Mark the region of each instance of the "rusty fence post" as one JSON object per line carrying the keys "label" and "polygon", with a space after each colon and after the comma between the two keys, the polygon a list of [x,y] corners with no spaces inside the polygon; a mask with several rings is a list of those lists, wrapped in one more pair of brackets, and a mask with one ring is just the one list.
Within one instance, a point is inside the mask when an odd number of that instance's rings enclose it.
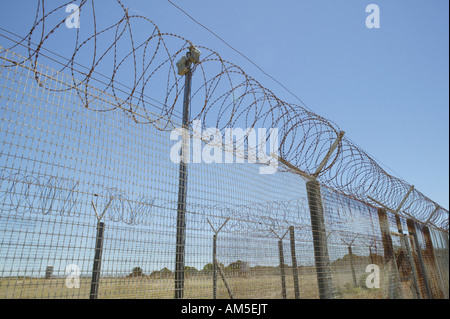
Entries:
{"label": "rusty fence post", "polygon": [[426,294],[428,299],[432,299],[432,296],[429,283],[428,274],[424,262],[421,247],[420,249],[420,244],[417,237],[415,223],[411,218],[407,220],[408,231],[410,235],[411,245],[413,248],[413,250],[416,254],[418,262],[420,268],[421,280],[425,289],[425,294],[422,290],[422,295]]}
{"label": "rusty fence post", "polygon": [[407,234],[403,234],[403,238],[408,257],[409,263],[411,267],[412,276],[413,278],[413,284],[412,288],[413,294],[416,299],[421,299],[420,293],[420,289],[418,281],[417,271],[415,265],[408,240],[408,236]]}
{"label": "rusty fence post", "polygon": [[386,267],[387,275],[387,284],[388,294],[389,298],[394,299],[403,299],[402,289],[401,285],[399,272],[397,266],[391,235],[389,223],[386,211],[387,210],[379,208],[378,210],[378,214],[382,239],[384,250],[384,259]]}
{"label": "rusty fence post", "polygon": [[434,298],[443,298],[444,296],[443,288],[442,275],[436,263],[436,258],[434,250],[433,243],[430,232],[429,228],[425,225],[421,225],[423,237],[425,242],[426,248],[426,261],[429,266],[429,270],[435,274],[432,279],[432,295],[434,292]]}
{"label": "rusty fence post", "polygon": [[395,215],[395,218],[397,226],[398,231],[401,237],[400,238],[401,246],[402,250],[406,253],[406,257],[409,265],[411,269],[411,275],[413,280],[412,284],[410,281],[410,288],[413,295],[414,299],[420,299],[420,291],[418,282],[417,278],[417,274],[409,245],[407,235],[403,233],[403,228],[401,220],[399,215]]}
{"label": "rusty fence post", "polygon": [[446,287],[445,292],[446,290],[447,296],[445,297],[449,298],[449,252],[448,241],[445,241],[444,237],[448,238],[448,234],[447,234],[442,231],[437,231],[436,237],[438,237],[438,239],[441,244],[440,254],[440,258],[441,264],[443,268],[444,280]]}
{"label": "rusty fence post", "polygon": [[324,211],[321,196],[320,184],[315,180],[311,180],[306,183],[308,202],[310,211],[313,241],[315,262],[320,299],[334,299],[334,290],[331,273],[331,268],[327,244],[327,240],[324,217]]}
{"label": "rusty fence post", "polygon": [[435,252],[437,261],[436,262],[441,271],[443,290],[445,298],[448,299],[449,297],[449,270],[448,272],[449,266],[448,260],[449,256],[448,249],[444,236],[447,234],[439,230],[433,230],[432,234],[435,239],[439,249]]}

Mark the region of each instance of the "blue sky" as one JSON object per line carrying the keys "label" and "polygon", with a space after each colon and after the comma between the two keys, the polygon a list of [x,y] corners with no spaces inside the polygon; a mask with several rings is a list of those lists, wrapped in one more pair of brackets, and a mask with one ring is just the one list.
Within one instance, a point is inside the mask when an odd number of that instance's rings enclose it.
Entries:
{"label": "blue sky", "polygon": [[[286,86],[315,112],[337,123],[350,139],[432,199],[448,209],[449,179],[449,151],[448,44],[448,1],[275,1],[232,1],[227,2],[207,1],[174,2],[260,66],[264,70]],[[136,1],[129,5],[155,21],[162,30],[179,34],[197,43],[214,48],[224,57],[241,66],[259,81],[285,100],[296,103],[295,98],[249,63],[164,0],[148,3]],[[369,29],[365,27],[366,5],[376,3],[380,7],[381,29]]]}
{"label": "blue sky", "polygon": [[[187,1],[173,1],[287,87],[315,112],[337,123],[347,136],[378,160],[386,165],[426,195],[448,209],[449,179],[448,100],[448,1],[438,0],[386,1],[336,0],[304,1],[240,1],[232,0],[225,2],[199,0]],[[163,31],[178,34],[197,44],[212,48],[225,58],[244,68],[248,73],[287,102],[298,103],[296,99],[243,58],[164,0],[141,1],[124,1],[123,4],[130,8],[130,12],[143,15],[153,20]],[[16,2],[3,2],[0,18],[2,28],[24,35],[35,16],[35,5],[28,1]],[[376,3],[381,10],[381,29],[369,29],[365,27],[366,5]],[[95,5],[100,17],[109,17],[109,1],[96,1]],[[53,51],[65,53],[63,48],[52,47]],[[144,35],[145,30],[133,30]],[[81,30],[86,20],[81,19]]]}

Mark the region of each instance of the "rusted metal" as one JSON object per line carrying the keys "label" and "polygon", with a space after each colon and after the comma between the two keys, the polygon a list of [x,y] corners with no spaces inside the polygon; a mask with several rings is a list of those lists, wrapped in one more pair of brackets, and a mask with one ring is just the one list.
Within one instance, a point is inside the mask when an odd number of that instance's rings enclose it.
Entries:
{"label": "rusted metal", "polygon": [[400,238],[402,256],[404,260],[398,263],[399,269],[402,269],[404,278],[410,282],[410,286],[411,292],[415,300],[416,299],[420,299],[419,290],[419,286],[417,280],[417,275],[411,253],[409,245],[407,238],[408,235],[403,233],[403,227],[401,219],[399,215],[395,215],[396,225],[397,223],[398,234]]}
{"label": "rusted metal", "polygon": [[387,279],[386,281],[388,297],[392,299],[403,299],[403,294],[402,289],[400,283],[400,276],[398,270],[391,236],[390,231],[389,223],[385,209],[379,208],[378,213],[379,220],[383,246],[384,250],[384,258],[386,267]]}
{"label": "rusted metal", "polygon": [[401,202],[397,208],[394,212],[395,215],[397,215],[402,207],[403,207],[404,204],[413,190],[414,190],[414,185],[411,185],[407,193],[404,197]]}
{"label": "rusted metal", "polygon": [[404,233],[404,238],[405,246],[407,251],[408,257],[409,262],[411,266],[411,270],[413,282],[410,285],[413,296],[416,299],[421,299],[420,292],[420,290],[417,277],[417,272],[409,244],[406,233],[405,235]]}
{"label": "rusted metal", "polygon": [[444,294],[442,290],[442,286],[440,282],[441,278],[440,272],[436,264],[436,259],[434,251],[433,244],[430,232],[428,227],[424,225],[420,225],[422,233],[426,246],[424,254],[424,261],[429,270],[434,274],[437,275],[430,278],[431,289],[433,298],[437,299],[440,298],[444,298]]}
{"label": "rusted metal", "polygon": [[393,235],[398,236],[400,241],[401,247],[401,249],[397,250],[396,254],[396,258],[397,266],[399,270],[401,277],[402,281],[409,281],[411,274],[411,266],[408,261],[407,256],[406,249],[404,241],[403,231],[400,217],[397,215],[395,215],[396,224],[398,229],[398,233],[391,231],[391,235]]}
{"label": "rusted metal", "polygon": [[407,222],[408,231],[410,235],[410,241],[415,262],[418,275],[418,279],[420,290],[422,296],[427,296],[428,300],[432,298],[432,296],[429,284],[428,276],[423,259],[422,253],[419,242],[417,237],[416,230],[415,221],[411,219],[408,219]]}
{"label": "rusted metal", "polygon": [[440,280],[445,299],[449,299],[449,275],[448,268],[449,270],[448,263],[448,248],[445,244],[443,237],[444,233],[440,231],[431,229],[430,232],[432,236],[433,241],[436,245],[435,254],[436,260],[436,264],[439,272]]}

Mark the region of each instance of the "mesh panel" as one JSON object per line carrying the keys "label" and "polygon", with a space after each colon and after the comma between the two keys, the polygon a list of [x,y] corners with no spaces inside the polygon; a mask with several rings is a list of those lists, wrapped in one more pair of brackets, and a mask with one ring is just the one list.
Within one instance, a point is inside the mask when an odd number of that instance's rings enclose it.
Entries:
{"label": "mesh panel", "polygon": [[[174,298],[176,277],[177,227],[179,184],[179,165],[170,161],[169,154],[174,142],[170,138],[170,132],[158,129],[158,125],[137,124],[119,108],[112,110],[118,99],[90,86],[83,86],[84,100],[93,99],[88,109],[78,101],[78,91],[67,90],[66,83],[77,83],[76,79],[38,64],[34,65],[10,51],[3,50],[0,58],[0,132],[1,136],[0,169],[0,298]],[[218,164],[190,163],[187,167],[187,195],[185,213],[184,270],[181,274],[184,298],[448,298],[448,234],[399,217],[401,230],[394,214],[377,209],[291,172],[280,170],[271,175],[259,174],[259,165],[250,163]],[[111,110],[107,112],[94,112],[90,108]],[[36,72],[41,78],[35,81]]]}

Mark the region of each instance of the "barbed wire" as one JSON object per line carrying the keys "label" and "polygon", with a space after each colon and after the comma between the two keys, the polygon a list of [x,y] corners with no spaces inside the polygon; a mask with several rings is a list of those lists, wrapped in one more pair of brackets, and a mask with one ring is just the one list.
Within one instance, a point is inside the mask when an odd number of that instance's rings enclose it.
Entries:
{"label": "barbed wire", "polygon": [[[102,184],[94,185],[86,185],[72,179],[60,177],[35,174],[24,174],[23,172],[3,169],[0,173],[0,200],[2,204],[2,211],[7,214],[55,216],[79,218],[84,215],[94,217],[94,210],[90,207],[93,203],[98,211],[106,211],[101,221],[120,222],[130,225],[149,225],[158,218],[177,211],[177,201],[160,199],[156,196],[133,195],[116,188],[106,187]],[[226,219],[230,219],[223,229],[228,232],[251,232],[252,236],[263,237],[271,236],[271,229],[286,229],[291,226],[298,228],[309,226],[307,202],[303,199],[282,200],[232,205],[187,203],[186,212],[190,214],[188,228],[196,230],[209,230],[207,223],[207,217],[214,225],[223,223]]]}
{"label": "barbed wire", "polygon": [[[51,9],[46,8],[43,0],[38,0],[34,22],[29,33],[9,49],[14,48],[20,44],[27,47],[27,60],[31,61],[35,71],[35,79],[40,87],[53,91],[75,91],[82,105],[93,111],[103,112],[121,110],[137,123],[153,125],[160,130],[170,130],[180,125],[180,114],[176,107],[184,92],[184,78],[177,74],[176,63],[193,44],[189,40],[175,34],[162,32],[153,21],[139,14],[131,14],[120,0],[110,4],[112,13],[116,7],[119,13],[113,23],[103,26],[104,21],[97,18],[94,1],[81,0],[78,6],[81,14],[90,16],[92,24],[83,24],[83,33],[78,28],[74,37],[73,51],[57,72],[71,72],[73,82],[57,88],[47,83],[51,76],[43,76],[36,68],[52,40],[57,41],[59,32],[65,31],[66,7],[71,1]],[[197,108],[192,109],[190,121],[201,120],[203,126],[214,126],[223,132],[228,128],[240,127],[253,128],[279,128],[279,156],[308,175],[313,175],[341,131],[335,123],[320,116],[302,106],[282,101],[271,91],[245,72],[242,68],[224,59],[215,51],[200,45],[196,45],[202,52],[201,60],[192,69],[196,75],[190,103]],[[369,196],[393,210],[399,207],[408,191],[409,196],[397,212],[448,232],[448,212],[405,181],[389,174],[369,155],[345,136],[339,142],[328,162],[316,176],[319,182],[348,197],[373,205]],[[91,85],[114,96],[115,104],[93,103],[98,97],[88,93]],[[141,198],[141,209],[151,206],[148,198]],[[86,56],[91,59],[86,70],[80,69],[79,65],[86,65]],[[134,32],[135,28],[143,29],[148,30],[146,35]],[[70,185],[61,185],[56,189],[70,189]],[[99,74],[103,74],[107,81],[97,79]],[[46,183],[57,183],[50,179]],[[93,105],[103,105],[96,109]],[[267,141],[271,138],[268,131]],[[11,66],[22,62],[13,62]],[[57,195],[48,193],[48,197]]]}

